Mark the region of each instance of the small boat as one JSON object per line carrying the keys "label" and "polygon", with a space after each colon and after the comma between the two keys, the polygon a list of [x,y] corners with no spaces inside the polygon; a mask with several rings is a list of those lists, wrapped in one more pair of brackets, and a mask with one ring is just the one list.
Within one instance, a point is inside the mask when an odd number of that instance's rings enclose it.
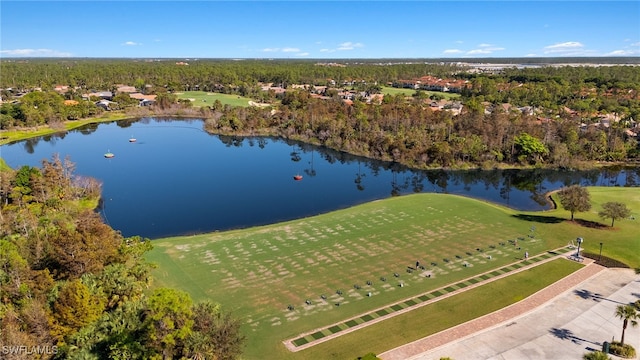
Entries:
{"label": "small boat", "polygon": [[112,158],[116,155],[114,154],[109,151],[103,155],[105,156],[103,157],[108,158]]}
{"label": "small boat", "polygon": [[130,139],[129,137],[129,142],[135,142],[138,140],[136,138],[132,137]]}
{"label": "small boat", "polygon": [[301,175],[297,174],[299,175],[295,175],[294,174],[293,179],[297,181],[302,180],[303,176],[302,178],[302,175]]}

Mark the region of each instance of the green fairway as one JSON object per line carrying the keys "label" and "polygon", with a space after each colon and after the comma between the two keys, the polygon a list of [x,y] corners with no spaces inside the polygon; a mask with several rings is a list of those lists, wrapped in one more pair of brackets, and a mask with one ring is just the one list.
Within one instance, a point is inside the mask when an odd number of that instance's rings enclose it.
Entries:
{"label": "green fairway", "polygon": [[[387,95],[394,95],[403,94],[406,96],[411,96],[416,93],[416,90],[403,88],[398,88],[382,86],[382,94]],[[462,96],[459,94],[447,92],[423,91],[428,96],[435,94],[443,96],[446,99],[457,99]]]}
{"label": "green fairway", "polygon": [[[309,218],[261,227],[193,236],[156,240],[148,259],[160,265],[154,271],[155,285],[179,288],[187,291],[197,300],[212,299],[244,320],[248,341],[246,358],[265,358],[265,354],[273,354],[273,358],[303,358],[302,353],[326,350],[333,354],[341,337],[294,354],[285,349],[282,341],[299,335],[441,287],[452,287],[461,280],[520,261],[526,250],[532,256],[567,245],[578,237],[584,237],[584,248],[592,252],[599,250],[599,242],[604,242],[603,255],[622,259],[632,267],[640,267],[638,235],[640,220],[618,220],[614,229],[607,227],[589,227],[567,221],[569,214],[563,210],[540,212],[520,212],[473,199],[441,194],[414,194],[370,203]],[[576,213],[576,219],[598,221],[597,212],[601,203],[619,197],[640,217],[640,201],[637,189],[621,188],[589,188],[595,206],[591,213]],[[363,344],[371,342],[366,328],[347,336],[357,336]],[[314,333],[313,337],[323,337],[324,333]],[[381,322],[392,324],[395,318]],[[339,331],[333,328],[327,334]]]}
{"label": "green fairway", "polygon": [[178,99],[194,99],[190,102],[196,107],[211,106],[217,99],[224,105],[247,107],[249,106],[249,101],[253,101],[252,99],[235,95],[216,93],[210,93],[202,91],[188,91],[184,92],[177,92]]}

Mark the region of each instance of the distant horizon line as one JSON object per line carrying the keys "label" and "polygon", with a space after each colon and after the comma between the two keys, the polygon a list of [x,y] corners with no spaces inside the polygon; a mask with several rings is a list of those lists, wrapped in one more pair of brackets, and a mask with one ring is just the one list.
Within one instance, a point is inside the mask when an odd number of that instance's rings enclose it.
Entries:
{"label": "distant horizon line", "polygon": [[69,56],[53,56],[49,57],[43,56],[28,56],[20,57],[16,56],[4,57],[0,56],[0,60],[27,59],[154,59],[177,60],[210,60],[214,59],[225,60],[293,60],[297,61],[316,60],[413,60],[420,60],[424,59],[437,60],[471,60],[494,59],[635,59],[640,60],[640,56],[626,55],[628,56],[555,56],[511,56],[489,57],[374,57],[332,58],[304,58],[282,57],[224,57],[170,56],[165,57],[161,56]]}

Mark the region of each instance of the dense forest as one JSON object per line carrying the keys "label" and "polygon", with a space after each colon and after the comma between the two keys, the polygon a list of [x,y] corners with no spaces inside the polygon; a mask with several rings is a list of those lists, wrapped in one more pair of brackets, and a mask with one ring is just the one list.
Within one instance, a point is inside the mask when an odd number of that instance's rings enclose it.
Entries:
{"label": "dense forest", "polygon": [[244,337],[240,332],[240,321],[221,311],[220,306],[212,302],[194,303],[186,292],[164,288],[149,290],[152,279],[150,275],[151,264],[145,262],[142,255],[151,248],[150,241],[137,237],[125,238],[103,222],[99,214],[93,210],[100,196],[100,184],[94,179],[75,176],[73,162],[55,157],[50,161],[44,160],[41,168],[24,166],[16,170],[2,170],[0,180],[0,359],[53,359],[74,358],[99,359],[170,359],[174,358],[211,359],[234,359],[242,352]]}
{"label": "dense forest", "polygon": [[[468,168],[473,167],[536,166],[574,168],[596,161],[637,161],[640,157],[638,142],[640,110],[640,66],[548,66],[504,69],[493,73],[474,72],[459,63],[387,63],[383,62],[317,63],[312,61],[200,60],[178,65],[175,60],[65,60],[2,61],[0,82],[5,100],[19,89],[26,91],[38,86],[42,91],[29,92],[13,103],[5,103],[0,108],[0,129],[44,125],[56,126],[61,121],[97,116],[103,111],[90,101],[81,101],[81,94],[93,90],[115,90],[117,84],[132,85],[141,92],[158,95],[155,106],[142,110],[124,94],[115,94],[114,102],[132,116],[151,115],[181,115],[200,116],[206,119],[205,130],[214,133],[233,135],[274,135],[307,142],[377,159],[394,161],[417,168],[444,167]],[[428,75],[441,78],[464,80],[466,85],[461,91],[461,113],[446,111],[457,104],[450,102],[441,109],[434,109],[429,104],[442,98],[419,91],[412,96],[385,95],[380,103],[372,103],[359,94],[352,103],[343,101],[337,90],[367,93],[380,91],[379,86],[404,79],[415,79]],[[223,106],[220,102],[193,110],[189,101],[178,102],[174,93],[194,89],[242,95],[271,104],[269,108]],[[325,86],[335,81],[335,89],[325,91],[323,98],[319,98],[306,89],[292,89],[294,84]],[[261,90],[261,84],[274,83],[288,90],[281,94]],[[69,90],[63,94],[52,91],[55,85],[69,85]]]}

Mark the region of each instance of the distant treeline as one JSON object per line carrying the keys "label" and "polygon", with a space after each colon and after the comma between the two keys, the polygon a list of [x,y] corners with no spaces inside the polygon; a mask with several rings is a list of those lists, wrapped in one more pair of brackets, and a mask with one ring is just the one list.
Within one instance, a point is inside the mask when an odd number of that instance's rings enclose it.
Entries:
{"label": "distant treeline", "polygon": [[[623,161],[639,158],[638,138],[631,129],[638,131],[637,122],[640,117],[640,66],[572,66],[508,69],[496,74],[469,73],[461,66],[449,64],[393,64],[371,63],[319,65],[312,61],[262,60],[200,60],[178,65],[175,60],[148,61],[125,59],[0,61],[0,86],[28,89],[37,85],[45,91],[25,95],[19,104],[5,104],[0,109],[0,124],[4,129],[16,126],[52,124],[61,120],[82,117],[95,112],[93,104],[62,105],[64,98],[77,99],[80,91],[112,89],[118,84],[134,85],[139,91],[158,94],[156,105],[150,114],[185,114],[188,103],[177,104],[173,92],[194,89],[231,93],[256,98],[263,94],[257,82],[273,82],[286,87],[292,84],[326,85],[331,78],[340,87],[363,91],[362,82],[379,84],[404,79],[415,79],[425,75],[469,80],[462,92],[463,111],[455,116],[447,107],[435,112],[430,106],[432,100],[422,91],[411,97],[386,95],[380,105],[367,104],[361,97],[348,106],[336,93],[328,99],[313,98],[307,90],[292,90],[280,95],[270,108],[234,108],[216,103],[188,114],[207,118],[206,130],[215,133],[243,135],[275,135],[322,145],[375,159],[390,160],[419,168],[472,166],[493,167],[499,165],[533,165],[576,167],[583,161]],[[80,86],[81,90],[71,90],[63,96],[53,94],[51,90],[56,85]],[[357,84],[341,85],[342,81],[358,80]],[[600,118],[609,115],[605,122]]]}
{"label": "distant treeline", "polygon": [[0,88],[10,88],[27,89],[35,87],[50,89],[57,85],[79,86],[84,89],[110,89],[116,84],[125,84],[139,87],[148,84],[165,87],[170,91],[187,90],[195,85],[199,85],[199,89],[207,91],[215,89],[220,85],[239,85],[243,83],[253,84],[258,82],[288,85],[304,83],[322,85],[333,79],[339,85],[344,81],[357,80],[382,83],[390,82],[398,79],[419,77],[428,74],[445,77],[463,68],[456,65],[424,64],[400,64],[385,66],[373,66],[369,64],[361,64],[345,66],[321,66],[309,61],[263,60],[205,60],[191,61],[186,65],[177,65],[175,60],[146,61],[129,59],[123,60],[76,60],[72,59],[60,60],[30,60],[20,61],[0,61]]}

